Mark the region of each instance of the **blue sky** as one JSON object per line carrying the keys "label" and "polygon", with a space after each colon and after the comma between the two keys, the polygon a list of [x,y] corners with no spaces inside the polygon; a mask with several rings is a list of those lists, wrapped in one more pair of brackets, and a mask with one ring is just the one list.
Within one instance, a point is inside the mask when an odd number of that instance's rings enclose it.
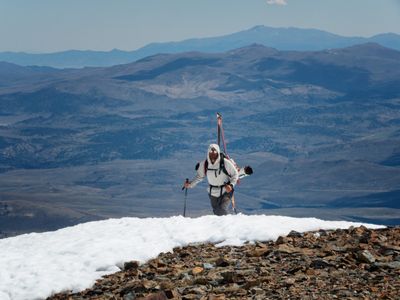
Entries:
{"label": "blue sky", "polygon": [[315,28],[346,36],[371,36],[375,34],[386,32],[400,33],[400,0],[0,0],[0,51],[52,52],[73,49],[109,50],[115,48],[126,50],[134,50],[152,42],[176,41],[196,37],[218,36],[243,30],[258,25],[281,27]]}

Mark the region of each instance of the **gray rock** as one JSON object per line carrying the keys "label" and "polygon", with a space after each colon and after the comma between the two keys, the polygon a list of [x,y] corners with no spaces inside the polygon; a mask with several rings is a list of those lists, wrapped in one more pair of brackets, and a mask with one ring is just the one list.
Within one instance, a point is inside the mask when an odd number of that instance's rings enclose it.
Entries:
{"label": "gray rock", "polygon": [[297,237],[302,237],[302,234],[296,231],[292,230],[292,232],[291,230],[287,236],[288,237],[296,238]]}
{"label": "gray rock", "polygon": [[310,265],[310,268],[318,269],[322,269],[332,266],[332,265],[325,260],[321,259],[315,259],[317,260],[313,260]]}
{"label": "gray rock", "polygon": [[229,266],[229,261],[222,257],[220,257],[220,259],[219,257],[215,263],[216,266],[219,267],[225,267]]}
{"label": "gray rock", "polygon": [[139,298],[136,300],[168,300],[168,299],[164,292],[157,292],[159,293],[154,293],[149,295],[145,297]]}
{"label": "gray rock", "polygon": [[357,257],[360,262],[363,262],[371,264],[375,262],[376,260],[376,259],[372,253],[371,255],[371,252],[367,250],[359,251]]}
{"label": "gray rock", "polygon": [[394,261],[390,262],[380,263],[375,263],[375,265],[382,268],[399,269],[400,269],[400,261]]}
{"label": "gray rock", "polygon": [[126,271],[128,270],[137,269],[139,267],[140,263],[137,261],[130,261],[132,262],[128,262],[124,263],[124,268],[122,268]]}
{"label": "gray rock", "polygon": [[203,263],[203,268],[207,270],[209,270],[215,268],[213,264],[207,263]]}
{"label": "gray rock", "polygon": [[123,296],[123,300],[132,300],[136,299],[136,296],[134,292],[130,292],[128,293]]}

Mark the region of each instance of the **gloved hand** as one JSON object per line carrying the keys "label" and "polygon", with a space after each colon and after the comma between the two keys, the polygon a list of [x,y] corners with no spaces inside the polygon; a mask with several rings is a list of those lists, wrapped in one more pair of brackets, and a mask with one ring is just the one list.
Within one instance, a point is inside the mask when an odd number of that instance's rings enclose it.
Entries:
{"label": "gloved hand", "polygon": [[226,192],[229,193],[233,190],[233,188],[231,184],[226,184],[225,187]]}
{"label": "gloved hand", "polygon": [[191,182],[187,180],[184,182],[184,183],[183,187],[186,188],[190,188],[190,186]]}

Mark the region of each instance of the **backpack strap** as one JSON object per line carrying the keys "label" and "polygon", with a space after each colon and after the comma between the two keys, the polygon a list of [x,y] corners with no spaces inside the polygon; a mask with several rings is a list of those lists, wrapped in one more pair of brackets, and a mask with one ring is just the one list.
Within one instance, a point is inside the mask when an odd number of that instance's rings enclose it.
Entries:
{"label": "backpack strap", "polygon": [[[225,154],[221,152],[220,155],[220,166],[219,168],[221,172],[221,169],[223,173],[229,177],[230,177],[230,175],[227,170],[226,171],[224,159],[226,158]],[[207,174],[208,166],[208,161],[209,160],[205,159],[204,164],[204,174]],[[195,166],[196,171],[197,171],[200,165],[200,163],[197,163],[196,168]]]}
{"label": "backpack strap", "polygon": [[224,173],[226,175],[229,177],[230,177],[230,175],[227,171],[225,167],[225,163],[224,161],[226,157],[224,153],[221,152],[220,155],[221,156],[220,159],[220,168]]}

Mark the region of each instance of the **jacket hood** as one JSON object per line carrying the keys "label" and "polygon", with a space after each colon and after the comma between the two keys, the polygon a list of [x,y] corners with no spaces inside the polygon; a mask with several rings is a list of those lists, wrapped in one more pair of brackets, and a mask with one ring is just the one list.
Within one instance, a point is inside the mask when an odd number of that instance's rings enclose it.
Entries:
{"label": "jacket hood", "polygon": [[[221,156],[220,153],[220,149],[219,145],[215,144],[210,144],[208,148],[207,155],[208,164],[210,165],[214,165],[214,166],[219,164]],[[217,159],[214,163],[215,164],[212,164],[209,158],[209,153],[210,153],[212,148],[216,149],[218,154],[218,158]]]}

